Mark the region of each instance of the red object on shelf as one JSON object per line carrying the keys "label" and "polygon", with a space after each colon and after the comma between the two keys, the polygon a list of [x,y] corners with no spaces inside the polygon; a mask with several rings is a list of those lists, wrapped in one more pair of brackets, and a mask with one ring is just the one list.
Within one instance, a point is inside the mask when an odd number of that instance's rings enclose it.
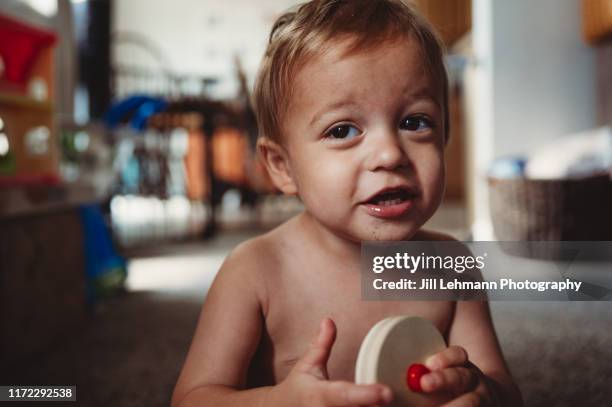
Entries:
{"label": "red object on shelf", "polygon": [[41,50],[52,45],[56,42],[57,37],[54,33],[37,28],[23,23],[1,14],[0,15],[0,55],[2,58],[4,66],[4,71],[2,77],[13,83],[23,84],[27,81],[29,73],[38,55]]}
{"label": "red object on shelf", "polygon": [[422,364],[416,363],[409,366],[407,370],[406,377],[407,386],[414,392],[422,392],[422,388],[420,382],[422,376],[430,372],[430,370]]}
{"label": "red object on shelf", "polygon": [[49,173],[50,174],[32,175],[22,175],[0,176],[0,188],[7,187],[41,186],[55,186],[61,184],[61,180],[58,175]]}

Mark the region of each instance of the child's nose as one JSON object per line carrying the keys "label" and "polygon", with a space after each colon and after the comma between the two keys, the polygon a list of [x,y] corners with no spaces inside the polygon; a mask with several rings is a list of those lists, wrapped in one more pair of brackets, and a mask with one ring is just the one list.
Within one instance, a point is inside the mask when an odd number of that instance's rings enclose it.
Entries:
{"label": "child's nose", "polygon": [[409,166],[409,160],[405,152],[402,147],[399,136],[395,131],[389,130],[382,130],[370,136],[369,168],[370,171],[383,170],[393,170],[400,166]]}

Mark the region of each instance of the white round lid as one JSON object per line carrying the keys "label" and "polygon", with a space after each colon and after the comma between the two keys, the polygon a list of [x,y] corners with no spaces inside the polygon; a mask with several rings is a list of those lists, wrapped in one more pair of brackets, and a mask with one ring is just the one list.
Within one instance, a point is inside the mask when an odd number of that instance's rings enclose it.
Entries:
{"label": "white round lid", "polygon": [[443,397],[414,392],[407,386],[406,377],[407,370],[410,365],[416,363],[424,363],[426,358],[445,349],[446,345],[444,338],[435,326],[425,318],[408,316],[397,316],[384,319],[373,326],[362,342],[356,363],[355,382],[361,384],[381,383],[389,386],[394,394],[394,402],[389,405],[394,407],[419,406],[431,406],[438,405],[447,398]]}

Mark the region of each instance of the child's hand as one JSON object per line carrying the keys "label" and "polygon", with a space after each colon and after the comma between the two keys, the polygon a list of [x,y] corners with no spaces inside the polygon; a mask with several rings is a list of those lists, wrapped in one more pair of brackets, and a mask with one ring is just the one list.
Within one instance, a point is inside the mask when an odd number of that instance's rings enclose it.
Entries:
{"label": "child's hand", "polygon": [[360,385],[346,381],[329,381],[327,370],[327,364],[336,335],[336,327],[331,319],[327,318],[321,322],[319,333],[307,352],[295,365],[285,380],[275,387],[272,398],[280,400],[282,405],[289,406],[371,406],[388,404],[392,399],[391,390],[386,386],[378,384]]}
{"label": "child's hand", "polygon": [[469,362],[466,350],[458,346],[450,346],[450,347],[428,358],[424,364],[432,371],[422,376],[420,384],[424,393],[451,393],[455,398],[442,407],[465,407],[488,406],[496,406],[495,397],[487,378],[476,366]]}

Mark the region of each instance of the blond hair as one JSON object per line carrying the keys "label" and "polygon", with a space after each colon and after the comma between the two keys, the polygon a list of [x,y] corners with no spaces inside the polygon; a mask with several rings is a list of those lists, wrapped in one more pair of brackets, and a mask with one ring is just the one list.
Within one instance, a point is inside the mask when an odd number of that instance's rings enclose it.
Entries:
{"label": "blond hair", "polygon": [[291,81],[298,67],[322,52],[329,43],[347,38],[350,42],[347,53],[367,49],[398,38],[416,39],[425,60],[425,66],[432,78],[442,86],[442,91],[445,127],[445,138],[448,137],[449,124],[448,111],[448,80],[443,58],[444,46],[431,26],[412,6],[400,0],[312,0],[285,13],[276,20],[271,32],[266,52],[256,80],[254,94],[254,104],[260,135],[281,143],[282,121],[289,103],[292,89]]}

